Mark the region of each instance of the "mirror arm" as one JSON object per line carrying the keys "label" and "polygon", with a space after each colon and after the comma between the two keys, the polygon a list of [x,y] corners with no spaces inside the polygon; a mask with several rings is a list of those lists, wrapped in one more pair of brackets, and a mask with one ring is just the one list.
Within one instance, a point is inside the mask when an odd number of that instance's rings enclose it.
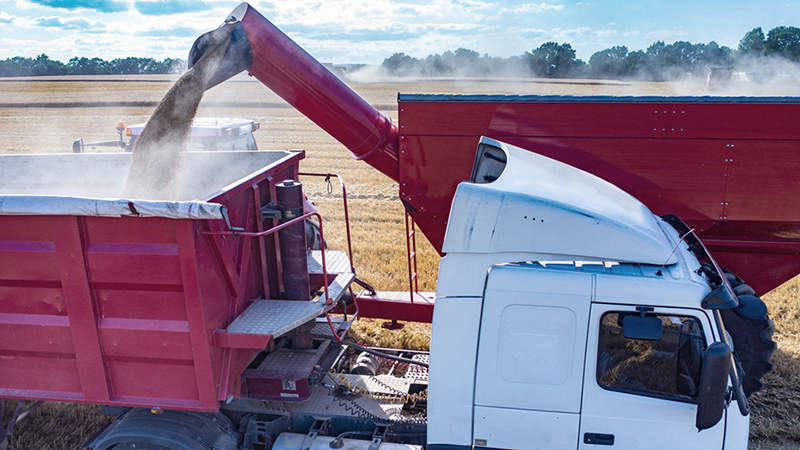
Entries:
{"label": "mirror arm", "polygon": [[[749,415],[750,409],[748,401],[742,387],[742,377],[739,371],[739,367],[732,353],[731,358],[730,378],[733,385],[734,396],[736,399],[739,410],[742,415],[745,416]],[[720,310],[716,309],[711,310],[711,311],[720,334],[720,341],[724,343],[733,349],[733,345],[725,329]]]}

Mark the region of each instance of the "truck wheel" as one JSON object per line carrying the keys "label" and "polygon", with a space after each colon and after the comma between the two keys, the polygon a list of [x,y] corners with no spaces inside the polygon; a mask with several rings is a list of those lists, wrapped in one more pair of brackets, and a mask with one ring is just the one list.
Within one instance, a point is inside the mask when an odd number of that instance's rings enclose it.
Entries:
{"label": "truck wheel", "polygon": [[150,444],[135,444],[128,443],[124,444],[120,444],[113,447],[112,450],[170,450],[169,448]]}
{"label": "truck wheel", "polygon": [[82,447],[91,450],[237,450],[240,436],[230,419],[222,413],[205,413],[186,411],[165,410],[158,414],[153,414],[150,409],[134,408],[123,413]]}
{"label": "truck wheel", "polygon": [[740,306],[734,309],[720,310],[724,325],[733,342],[734,353],[739,361],[743,370],[743,389],[747,397],[763,388],[761,378],[772,370],[774,365],[769,361],[777,346],[773,339],[774,324],[769,318],[766,306],[760,298],[755,295],[755,291],[740,278],[734,274],[723,269],[726,277],[740,302]]}

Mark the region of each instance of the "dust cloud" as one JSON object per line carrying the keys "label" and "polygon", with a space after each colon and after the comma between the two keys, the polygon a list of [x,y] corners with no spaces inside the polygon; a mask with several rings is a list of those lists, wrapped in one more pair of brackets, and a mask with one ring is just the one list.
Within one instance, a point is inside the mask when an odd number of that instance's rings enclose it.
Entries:
{"label": "dust cloud", "polygon": [[233,30],[233,24],[227,24],[203,36],[205,49],[202,56],[172,87],[164,97],[145,126],[133,149],[130,169],[123,190],[123,197],[146,199],[174,199],[179,189],[178,178],[182,163],[182,157],[195,115],[209,81],[216,72],[224,55]]}
{"label": "dust cloud", "polygon": [[[778,57],[740,58],[733,67],[705,67],[695,73],[669,69],[654,75],[650,73],[639,76],[616,79],[570,78],[533,78],[529,70],[519,65],[502,65],[485,68],[492,76],[475,76],[462,71],[444,73],[439,76],[426,75],[419,71],[411,70],[401,76],[391,74],[382,65],[365,65],[345,72],[342,77],[349,83],[392,83],[412,89],[404,93],[475,94],[479,93],[492,94],[604,96],[703,96],[726,97],[755,96],[800,96],[800,64]],[[446,90],[433,91],[438,87]]]}

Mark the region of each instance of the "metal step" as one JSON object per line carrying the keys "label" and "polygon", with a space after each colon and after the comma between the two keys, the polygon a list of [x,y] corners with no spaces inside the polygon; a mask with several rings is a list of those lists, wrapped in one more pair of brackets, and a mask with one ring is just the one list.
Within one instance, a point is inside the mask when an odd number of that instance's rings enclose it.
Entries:
{"label": "metal step", "polygon": [[[277,338],[329,311],[337,304],[356,277],[352,272],[349,259],[344,251],[326,251],[326,266],[329,275],[337,275],[328,287],[328,293],[333,303],[326,305],[327,296],[323,292],[317,299],[310,301],[272,300],[256,300],[240,315],[231,323],[226,331],[230,334],[246,334],[267,335]],[[308,269],[311,274],[322,274],[322,251],[313,250],[308,252]]]}
{"label": "metal step", "polygon": [[333,304],[326,306],[323,298],[312,301],[266,300],[257,300],[229,325],[227,332],[232,333],[270,335],[276,338],[285,334],[297,327],[312,320],[321,314],[333,308]]}
{"label": "metal step", "polygon": [[[337,304],[349,287],[355,278],[355,274],[351,273],[340,273],[328,287],[328,294],[332,300],[333,304]],[[324,288],[319,290],[323,292],[319,299],[325,300]]]}
{"label": "metal step", "polygon": [[[325,250],[326,268],[329,274],[352,273],[351,263],[345,251],[337,251]],[[308,269],[310,274],[323,274],[322,265],[322,250],[310,250],[308,253]]]}
{"label": "metal step", "polygon": [[[311,331],[312,336],[328,338],[334,338],[330,325],[325,317],[320,317],[316,319],[316,323],[314,327]],[[352,325],[352,320],[345,321],[341,316],[331,316],[331,320],[338,334],[348,329]]]}

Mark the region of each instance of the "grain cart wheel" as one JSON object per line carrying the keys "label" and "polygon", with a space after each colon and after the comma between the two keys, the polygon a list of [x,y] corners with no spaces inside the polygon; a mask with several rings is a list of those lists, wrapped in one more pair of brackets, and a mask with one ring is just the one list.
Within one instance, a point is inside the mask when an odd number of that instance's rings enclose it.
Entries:
{"label": "grain cart wheel", "polygon": [[733,342],[734,353],[740,363],[743,370],[743,388],[745,395],[749,397],[753,393],[764,387],[760,379],[774,368],[770,359],[777,347],[772,338],[774,331],[774,324],[769,318],[767,308],[763,301],[756,295],[755,291],[740,278],[727,270],[723,269],[726,278],[736,294],[740,304],[737,308],[730,310],[720,310],[724,325]]}

